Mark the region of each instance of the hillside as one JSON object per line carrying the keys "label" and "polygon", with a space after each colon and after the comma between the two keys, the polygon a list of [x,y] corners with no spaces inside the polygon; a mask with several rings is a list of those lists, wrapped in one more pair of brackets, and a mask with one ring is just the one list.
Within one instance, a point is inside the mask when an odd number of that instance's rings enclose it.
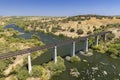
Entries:
{"label": "hillside", "polygon": [[120,21],[120,18],[118,17],[105,16],[91,15],[82,15],[84,16],[80,15],[82,16],[65,17],[6,17],[4,21],[5,22],[10,23],[14,23],[22,28],[27,31],[35,30],[36,31],[41,31],[45,33],[52,33],[56,35],[62,35],[70,37],[75,37],[84,36],[88,34],[92,33],[96,31],[102,30],[103,27],[105,31],[106,25],[108,28],[110,24],[114,24],[119,25]]}

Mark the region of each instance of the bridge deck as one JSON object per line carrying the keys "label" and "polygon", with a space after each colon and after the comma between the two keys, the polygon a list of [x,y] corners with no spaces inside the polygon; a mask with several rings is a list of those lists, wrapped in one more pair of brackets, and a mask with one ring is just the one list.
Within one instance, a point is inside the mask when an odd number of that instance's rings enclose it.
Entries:
{"label": "bridge deck", "polygon": [[69,40],[57,43],[49,44],[42,46],[38,47],[34,47],[30,48],[17,51],[6,53],[0,55],[0,60],[8,58],[15,56],[29,53],[42,50],[45,49],[53,48],[55,45],[59,47],[60,46],[72,43],[73,41],[77,42],[81,40],[86,40],[84,39],[96,36],[101,35],[108,33],[113,33],[110,31],[106,31],[108,32],[101,32],[93,35],[89,35],[84,37],[79,37],[81,38]]}

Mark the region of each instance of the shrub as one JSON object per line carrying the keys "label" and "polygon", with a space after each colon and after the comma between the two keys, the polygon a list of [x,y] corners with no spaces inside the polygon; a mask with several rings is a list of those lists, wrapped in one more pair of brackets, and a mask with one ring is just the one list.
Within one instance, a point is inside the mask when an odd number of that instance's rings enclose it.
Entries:
{"label": "shrub", "polygon": [[34,34],[30,37],[34,39],[40,40],[40,38],[36,35]]}
{"label": "shrub", "polygon": [[114,48],[109,48],[106,52],[111,55],[112,54],[118,55],[118,51]]}
{"label": "shrub", "polygon": [[94,44],[94,38],[90,38],[88,41],[89,41],[89,46],[91,49]]}
{"label": "shrub", "polygon": [[107,36],[107,40],[112,40],[115,36],[115,34],[108,34]]}
{"label": "shrub", "polygon": [[65,35],[61,34],[59,34],[59,37],[65,37]]}
{"label": "shrub", "polygon": [[82,29],[78,29],[80,30],[77,30],[77,34],[79,35],[84,33]]}
{"label": "shrub", "polygon": [[29,75],[27,70],[26,69],[23,69],[19,70],[19,71],[17,76],[18,80],[26,80]]}
{"label": "shrub", "polygon": [[52,72],[52,74],[58,75],[60,73],[64,71],[65,71],[66,67],[64,63],[64,60],[60,57],[58,57],[58,60],[56,64],[53,62],[49,62],[46,67]]}
{"label": "shrub", "polygon": [[75,31],[73,27],[72,29],[71,27],[70,32],[74,32]]}
{"label": "shrub", "polygon": [[89,31],[88,30],[87,34],[91,34],[93,32]]}
{"label": "shrub", "polygon": [[92,46],[92,49],[95,50],[100,51],[101,50],[101,46],[99,45],[97,46]]}
{"label": "shrub", "polygon": [[80,57],[76,56],[72,56],[70,60],[70,62],[80,62],[81,61]]}
{"label": "shrub", "polygon": [[109,55],[112,57],[110,58],[117,59],[117,56],[114,54]]}
{"label": "shrub", "polygon": [[55,27],[53,27],[51,31],[54,33],[58,31],[59,30]]}
{"label": "shrub", "polygon": [[43,75],[44,69],[43,67],[36,65],[35,64],[32,68],[32,76],[35,77],[41,77]]}

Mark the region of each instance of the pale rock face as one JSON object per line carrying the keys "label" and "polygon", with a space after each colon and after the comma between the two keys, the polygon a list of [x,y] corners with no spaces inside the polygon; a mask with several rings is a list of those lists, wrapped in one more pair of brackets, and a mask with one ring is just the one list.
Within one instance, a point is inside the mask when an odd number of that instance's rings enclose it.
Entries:
{"label": "pale rock face", "polygon": [[119,75],[120,77],[120,72]]}
{"label": "pale rock face", "polygon": [[107,71],[103,71],[103,74],[106,75],[108,74]]}
{"label": "pale rock face", "polygon": [[99,70],[98,67],[92,67],[92,70]]}

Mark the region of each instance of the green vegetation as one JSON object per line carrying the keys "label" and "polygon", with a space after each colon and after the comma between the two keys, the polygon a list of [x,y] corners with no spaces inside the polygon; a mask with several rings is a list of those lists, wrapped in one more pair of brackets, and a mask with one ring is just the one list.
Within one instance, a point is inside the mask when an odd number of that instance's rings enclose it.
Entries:
{"label": "green vegetation", "polygon": [[4,77],[4,73],[3,72],[7,67],[8,65],[12,63],[13,58],[9,58],[11,59],[4,60],[0,60],[0,78]]}
{"label": "green vegetation", "polygon": [[108,45],[108,49],[106,50],[106,54],[107,53],[113,58],[115,58],[120,57],[120,39],[116,39],[114,43]]}
{"label": "green vegetation", "polygon": [[56,64],[54,62],[50,62],[45,66],[51,71],[52,75],[58,75],[64,71],[66,70],[66,68],[64,64],[64,59],[63,59],[60,57],[58,57],[58,60]]}
{"label": "green vegetation", "polygon": [[32,65],[32,72],[31,76],[34,77],[41,77],[43,75],[44,71],[45,71],[43,67],[38,65],[34,65],[33,67]]}
{"label": "green vegetation", "polygon": [[37,35],[36,35],[34,34],[30,37],[33,39],[41,40],[40,39]]}
{"label": "green vegetation", "polygon": [[71,27],[70,32],[74,32],[75,31],[73,27],[72,29]]}
{"label": "green vegetation", "polygon": [[80,62],[81,61],[80,57],[76,56],[72,56],[70,59],[70,62],[74,63],[75,62]]}
{"label": "green vegetation", "polygon": [[92,33],[92,31],[88,31],[87,33],[88,35]]}
{"label": "green vegetation", "polygon": [[26,80],[29,75],[27,69],[23,69],[25,68],[21,69],[22,70],[18,71],[17,76],[18,80]]}
{"label": "green vegetation", "polygon": [[80,35],[84,33],[85,32],[81,29],[78,29],[77,32],[78,35]]}
{"label": "green vegetation", "polygon": [[71,76],[76,78],[79,77],[80,73],[79,73],[77,68],[74,68],[70,70],[70,74]]}
{"label": "green vegetation", "polygon": [[[14,51],[25,49],[29,47],[39,46],[44,45],[44,44],[37,39],[40,38],[35,35],[33,35],[33,39],[29,39],[19,38],[16,37],[19,35],[19,32],[14,30],[10,28],[6,29],[0,28],[0,54],[4,54],[9,52]],[[2,60],[0,60],[0,65],[1,63],[0,68],[0,79],[4,78],[5,77],[4,72],[4,70],[8,68],[9,64],[10,64],[14,63],[12,62],[17,58],[13,57],[8,59]],[[19,80],[24,80],[28,77],[28,73],[27,69],[20,69],[22,70],[18,71],[19,69],[19,67],[18,69],[13,69],[13,71],[9,74],[16,74],[17,72],[17,76]]]}

